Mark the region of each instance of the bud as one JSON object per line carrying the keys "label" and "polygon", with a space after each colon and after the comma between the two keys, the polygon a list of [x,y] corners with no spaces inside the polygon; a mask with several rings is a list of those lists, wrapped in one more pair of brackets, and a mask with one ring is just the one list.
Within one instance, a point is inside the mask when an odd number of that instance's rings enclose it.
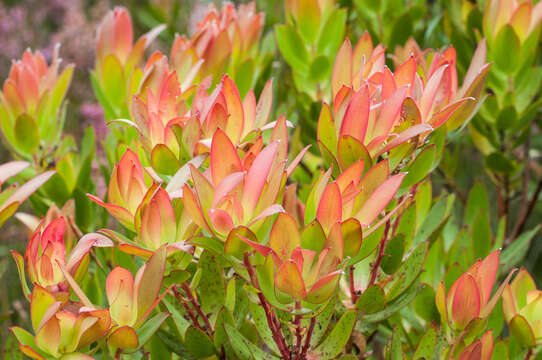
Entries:
{"label": "bud", "polygon": [[542,342],[542,291],[536,289],[536,285],[530,274],[522,267],[511,284],[505,286],[502,303],[504,316],[509,328],[510,333],[523,344],[528,347],[532,347]]}
{"label": "bud", "polygon": [[135,231],[134,222],[134,217],[139,206],[147,190],[145,183],[143,168],[137,155],[128,148],[119,162],[115,167],[109,182],[108,195],[108,204],[93,195],[87,194],[89,198],[105,208],[113,216],[122,224],[130,230]]}
{"label": "bud", "polygon": [[33,53],[29,50],[25,51],[21,59],[12,63],[8,79],[3,83],[3,90],[0,94],[0,122],[3,133],[6,139],[15,150],[28,158],[32,157],[41,145],[54,146],[62,129],[63,119],[59,118],[61,106],[71,80],[74,67],[70,64],[59,74],[59,68],[61,61],[58,56],[59,46],[56,46],[51,64],[49,66],[40,52]]}
{"label": "bud", "polygon": [[447,295],[445,293],[445,287],[442,281],[437,288],[436,301],[437,307],[444,321],[448,322],[451,327],[456,330],[462,330],[473,320],[479,318],[486,318],[491,312],[503,291],[505,282],[494,295],[490,298],[496,277],[499,263],[500,250],[496,250],[489,255],[483,260],[479,260],[474,264],[452,284]]}
{"label": "bud", "polygon": [[63,301],[58,301],[56,297],[38,284],[33,290],[30,299],[30,313],[35,336],[20,327],[11,327],[10,329],[20,343],[19,347],[22,353],[34,359],[56,358],[93,359],[89,356],[78,352],[106,334],[110,327],[111,321],[108,310],[96,309],[80,306],[80,304],[72,304],[68,305],[67,298]]}

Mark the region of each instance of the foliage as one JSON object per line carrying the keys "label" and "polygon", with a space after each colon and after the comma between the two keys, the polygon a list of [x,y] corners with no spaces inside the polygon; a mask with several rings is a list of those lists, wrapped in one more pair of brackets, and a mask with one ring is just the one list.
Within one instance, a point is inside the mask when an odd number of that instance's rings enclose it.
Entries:
{"label": "foliage", "polygon": [[[9,182],[0,194],[0,225],[13,215],[31,230],[24,255],[12,250],[30,320],[13,324],[6,353],[13,358],[22,354],[34,359],[357,359],[529,359],[540,352],[542,307],[534,276],[521,267],[540,226],[525,231],[542,187],[542,180],[533,188],[540,133],[540,37],[542,2],[504,0],[427,2],[394,0],[380,1],[284,0],[284,21],[269,27],[255,3],[210,5],[191,36],[172,35],[172,24],[157,25],[153,18],[176,19],[157,7],[146,7],[147,23],[154,28],[134,41],[134,25],[128,8],[118,6],[106,14],[97,30],[94,68],[89,79],[110,131],[98,140],[90,127],[78,141],[63,132],[66,96],[75,66],[61,68],[58,45],[49,65],[41,53],[28,50],[14,63],[0,95],[0,125],[5,143],[15,160],[0,166],[0,183]],[[458,152],[468,137],[483,159],[484,182],[475,183],[467,194],[456,183],[465,161]],[[170,54],[145,51],[152,43],[168,40]],[[35,215],[16,210],[29,197]],[[1,258],[0,279],[5,271],[5,258]]]}

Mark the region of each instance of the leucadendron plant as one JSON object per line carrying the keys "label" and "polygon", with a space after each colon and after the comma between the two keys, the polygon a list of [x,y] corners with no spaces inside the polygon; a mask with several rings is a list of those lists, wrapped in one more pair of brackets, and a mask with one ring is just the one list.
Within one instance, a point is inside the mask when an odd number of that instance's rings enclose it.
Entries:
{"label": "leucadendron plant", "polygon": [[[474,185],[467,197],[453,187],[447,192],[430,175],[449,164],[446,151],[469,124],[474,135],[480,120],[471,121],[481,106],[486,114],[505,104],[527,108],[509,99],[514,84],[539,76],[529,70],[517,81],[516,74],[534,66],[541,10],[529,1],[487,1],[483,31],[468,60],[451,45],[427,50],[417,42],[426,23],[419,6],[401,4],[402,14],[389,25],[382,21],[365,32],[353,29],[357,14],[328,0],[288,0],[279,6],[285,10],[285,24],[273,27],[281,57],[270,54],[264,14],[254,4],[210,6],[189,35],[177,35],[172,45],[159,42],[160,25],[134,42],[134,28],[128,9],[118,7],[106,14],[97,31],[95,67],[89,76],[96,96],[104,111],[109,133],[98,141],[101,157],[95,157],[96,138],[90,128],[79,143],[62,134],[61,104],[73,68],[57,76],[57,55],[49,68],[41,55],[26,52],[6,80],[0,104],[1,128],[13,154],[28,161],[14,161],[0,167],[0,183],[15,175],[38,176],[19,187],[6,187],[0,195],[0,225],[32,192],[44,186],[31,198],[37,217],[25,210],[14,215],[32,230],[24,254],[12,251],[30,313],[29,321],[13,324],[11,340],[22,354],[34,359],[168,359],[318,360],[335,359],[447,359],[478,360],[532,358],[541,342],[542,298],[527,270],[515,271],[538,227],[520,236],[508,247],[506,220],[491,218],[491,198],[482,182]],[[379,9],[390,9],[391,1],[373,2],[361,13],[382,20]],[[499,107],[492,109],[484,91],[486,79],[493,85]],[[271,66],[286,78],[267,79],[269,56],[276,56]],[[172,50],[169,56],[159,51],[145,52],[151,41]],[[412,33],[397,33],[410,18]],[[510,44],[515,51],[506,60],[503,49]],[[140,12],[135,19],[152,19]],[[31,164],[34,173],[23,174]]]}

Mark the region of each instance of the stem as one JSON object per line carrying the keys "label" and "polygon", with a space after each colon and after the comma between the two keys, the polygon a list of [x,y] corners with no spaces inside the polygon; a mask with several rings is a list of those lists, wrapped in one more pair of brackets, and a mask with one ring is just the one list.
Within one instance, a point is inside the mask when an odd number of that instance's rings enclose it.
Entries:
{"label": "stem", "polygon": [[528,350],[524,359],[526,360],[530,360],[533,354],[533,348],[529,348],[529,350]]}
{"label": "stem", "polygon": [[179,302],[181,302],[187,313],[191,319],[193,324],[201,330],[204,331],[203,327],[202,327],[194,313],[194,312],[184,300],[182,294],[178,291],[176,287],[175,286],[172,288],[175,295]]}
{"label": "stem", "polygon": [[524,145],[523,155],[524,169],[522,177],[521,205],[521,208],[517,219],[511,234],[509,238],[511,242],[516,238],[519,233],[519,227],[521,223],[525,221],[525,217],[527,213],[528,203],[528,194],[529,170],[529,154],[531,135],[530,132]]}
{"label": "stem", "polygon": [[196,311],[199,316],[203,319],[205,326],[208,330],[209,334],[213,335],[213,329],[209,321],[208,317],[204,314],[196,300],[193,295],[191,290],[189,286],[185,281],[181,286],[186,294],[192,305]]}
{"label": "stem", "polygon": [[390,221],[387,221],[385,227],[384,233],[381,241],[379,250],[376,261],[373,268],[371,275],[370,281],[366,288],[368,288],[375,283],[378,272],[378,269],[380,265],[382,258],[384,254],[385,248],[386,243],[390,227]]}
{"label": "stem", "polygon": [[306,355],[310,346],[311,339],[316,322],[316,317],[312,317],[310,321],[310,324],[305,338],[305,342],[302,350],[300,355],[298,359],[302,360],[306,359]]}
{"label": "stem", "polygon": [[[302,342],[302,329],[301,324],[302,316],[298,314],[298,315],[295,316],[294,324],[296,328],[295,329],[296,343],[295,348],[295,352],[299,354],[300,354],[301,350]],[[301,309],[301,303],[298,300],[295,305],[297,310]]]}
{"label": "stem", "polygon": [[533,196],[529,202],[524,215],[521,218],[516,225],[517,225],[517,229],[518,230],[513,233],[514,237],[511,236],[510,239],[512,241],[521,233],[524,227],[526,222],[533,210],[537,202],[541,192],[542,192],[542,179],[540,179],[537,185],[537,187],[533,195]]}
{"label": "stem", "polygon": [[115,359],[118,360],[122,359],[121,358],[122,349],[118,348],[116,351],[115,355]]}
{"label": "stem", "polygon": [[268,324],[272,333],[273,338],[282,356],[286,360],[290,360],[291,358],[283,335],[281,331],[280,325],[273,310],[270,308],[269,304],[260,289],[258,283],[255,272],[250,262],[248,253],[245,253],[244,258],[244,264],[247,269],[252,285],[259,290],[260,290],[257,295],[264,310]]}
{"label": "stem", "polygon": [[448,178],[444,172],[440,167],[437,167],[437,173],[442,176],[445,182],[445,186],[449,187],[449,188],[453,193],[457,194],[459,200],[461,201],[462,205],[466,205],[467,201],[467,198],[459,188],[453,179]]}
{"label": "stem", "polygon": [[358,295],[355,288],[354,279],[354,267],[353,265],[349,267],[349,282],[351,298],[353,304],[355,305],[356,302],[358,298]]}

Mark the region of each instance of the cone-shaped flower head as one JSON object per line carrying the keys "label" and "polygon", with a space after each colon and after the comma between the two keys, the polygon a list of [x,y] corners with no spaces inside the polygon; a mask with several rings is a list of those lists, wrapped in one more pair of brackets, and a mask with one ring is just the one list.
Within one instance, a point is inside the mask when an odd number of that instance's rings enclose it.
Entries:
{"label": "cone-shaped flower head", "polygon": [[92,247],[109,247],[113,245],[111,241],[103,236],[98,234],[88,234],[81,238],[73,249],[68,257],[66,257],[66,250],[63,237],[66,229],[66,223],[63,217],[59,217],[44,227],[44,222],[39,225],[31,237],[25,251],[24,259],[19,253],[12,251],[12,254],[17,264],[22,285],[25,295],[29,294],[25,276],[25,262],[29,280],[34,284],[49,289],[53,292],[66,290],[65,277],[60,267],[65,267],[71,276],[79,280],[85,274],[88,267],[88,253]]}
{"label": "cone-shaped flower head", "polygon": [[539,1],[535,6],[532,0],[525,0],[521,1],[513,0],[488,0],[486,6],[483,17],[483,25],[484,35],[493,41],[498,37],[501,32],[507,25],[511,26],[516,35],[522,43],[535,31],[538,30],[539,26],[542,21],[542,5]]}
{"label": "cone-shaped flower head", "polygon": [[474,342],[463,350],[459,356],[457,360],[490,360],[493,352],[493,347],[494,343],[492,331],[489,330],[478,340]]}
{"label": "cone-shaped flower head", "polygon": [[327,234],[336,222],[347,223],[360,229],[369,227],[380,215],[396,194],[406,173],[401,173],[390,176],[389,163],[386,159],[374,165],[364,174],[364,161],[360,160],[344,170],[333,183],[328,183],[332,173],[331,169],[321,175],[314,184],[309,194],[304,215],[305,225],[317,219]]}
{"label": "cone-shaped flower head", "polygon": [[397,66],[394,73],[387,67],[385,61],[385,49],[380,45],[374,47],[370,37],[366,32],[353,50],[349,40],[345,41],[337,55],[332,76],[333,111],[326,103],[322,108],[317,130],[319,144],[322,152],[331,155],[343,169],[347,158],[348,149],[354,148],[360,157],[373,159],[397,146],[439,127],[451,120],[450,128],[455,128],[470,117],[480,96],[489,66],[485,62],[485,42],[482,41],[474,57],[462,88],[457,91],[457,80],[455,51],[452,47],[441,53],[436,51],[426,72],[419,74],[417,69],[426,67],[424,58],[417,59],[411,57]]}
{"label": "cone-shaped flower head", "polygon": [[107,13],[97,30],[95,72],[93,76],[93,85],[98,87],[104,98],[105,103],[114,113],[105,115],[119,117],[123,115],[128,116],[124,110],[131,99],[131,95],[136,92],[143,75],[142,70],[138,68],[144,55],[145,48],[158,36],[165,26],[158,26],[139,38],[134,44],[134,38],[131,18],[129,13],[124,7],[117,7]]}
{"label": "cone-shaped flower head", "polygon": [[106,334],[109,329],[111,322],[108,310],[97,310],[77,305],[68,307],[66,301],[58,301],[56,297],[41,286],[35,286],[30,297],[30,311],[34,335],[19,327],[12,327],[11,330],[19,342],[21,352],[33,359],[42,360],[53,358],[68,359],[94,359],[77,351],[93,343]]}
{"label": "cone-shaped flower head", "polygon": [[279,194],[284,185],[286,179],[300,159],[303,153],[294,159],[290,165],[286,168],[287,140],[286,122],[283,116],[276,124],[271,137],[271,143],[263,148],[262,137],[257,138],[253,145],[248,148],[242,158],[238,155],[238,150],[226,133],[219,128],[212,137],[210,156],[210,166],[206,172],[202,174],[195,167],[191,166],[191,171],[194,188],[185,185],[183,191],[183,200],[185,208],[197,225],[201,228],[225,240],[229,232],[234,228],[241,225],[250,227],[255,232],[263,223],[264,219],[278,212],[284,211],[281,205],[277,204]]}
{"label": "cone-shaped flower head", "polygon": [[161,246],[150,258],[144,266],[140,268],[134,278],[129,270],[117,266],[108,276],[106,282],[106,290],[107,296],[110,306],[110,312],[113,323],[114,329],[109,336],[108,342],[111,345],[122,348],[138,348],[139,342],[135,329],[142,325],[153,310],[170,289],[168,289],[160,296],[160,291],[162,284],[166,261],[166,248]]}
{"label": "cone-shaped flower head", "polygon": [[197,24],[197,29],[193,36],[189,39],[180,36],[176,37],[171,53],[171,58],[177,69],[182,70],[195,65],[197,60],[203,60],[200,74],[201,78],[211,75],[217,75],[221,73],[230,56],[233,64],[238,64],[255,55],[255,51],[260,38],[264,22],[264,13],[255,13],[255,2],[241,4],[237,10],[232,3],[225,3],[219,12],[212,4],[203,20]]}
{"label": "cone-shaped flower head", "polygon": [[114,169],[109,182],[108,193],[108,204],[93,195],[87,194],[88,197],[100,205],[106,208],[111,215],[129,229],[135,230],[134,223],[134,217],[138,208],[148,189],[145,183],[144,171],[138,156],[128,148]]}
{"label": "cone-shaped flower head", "polygon": [[461,275],[452,285],[446,295],[445,286],[443,282],[440,283],[437,290],[436,299],[437,307],[444,321],[447,321],[453,329],[460,330],[464,329],[471,321],[477,318],[485,318],[489,315],[502,294],[506,280],[501,286],[495,294],[491,297],[492,290],[495,282],[499,263],[500,250],[496,250],[489,255],[483,260],[479,260],[470,267],[468,271]]}
{"label": "cone-shaped flower head", "polygon": [[536,289],[536,285],[533,279],[527,271],[521,268],[514,280],[509,285],[507,284],[503,293],[503,312],[505,319],[508,324],[510,333],[526,346],[532,347],[542,342],[542,291]]}
{"label": "cone-shaped flower head", "polygon": [[53,110],[55,114],[63,99],[71,80],[73,69],[73,65],[69,65],[59,76],[59,68],[61,61],[58,57],[58,50],[58,45],[55,49],[53,60],[49,66],[43,56],[39,51],[33,53],[29,50],[25,51],[21,60],[13,61],[8,78],[3,84],[2,102],[6,109],[11,114],[12,118],[17,118],[21,113],[25,113],[33,117],[36,115],[43,115],[43,112],[47,111],[46,107],[55,105]]}
{"label": "cone-shaped flower head", "polygon": [[62,130],[63,120],[59,117],[61,113],[60,109],[71,80],[73,72],[73,65],[69,65],[59,74],[61,60],[58,56],[59,46],[56,46],[51,64],[49,66],[40,52],[33,53],[29,50],[25,51],[21,59],[12,63],[9,76],[5,81],[0,96],[0,119],[1,129],[5,138],[16,151],[28,158],[35,154],[40,145],[54,146]]}
{"label": "cone-shaped flower head", "polygon": [[[296,221],[288,213],[279,213],[269,234],[269,243],[265,246],[243,236],[238,237],[267,259],[265,267],[271,270],[277,299],[284,303],[303,300],[315,304],[321,304],[331,297],[336,291],[342,270],[340,266],[346,249],[343,240],[343,228],[339,222],[333,225],[327,236],[317,222],[306,228],[303,233],[299,232]],[[226,250],[233,246],[233,242],[239,240],[230,237],[226,245]],[[361,235],[357,240],[357,249],[361,244]]]}

